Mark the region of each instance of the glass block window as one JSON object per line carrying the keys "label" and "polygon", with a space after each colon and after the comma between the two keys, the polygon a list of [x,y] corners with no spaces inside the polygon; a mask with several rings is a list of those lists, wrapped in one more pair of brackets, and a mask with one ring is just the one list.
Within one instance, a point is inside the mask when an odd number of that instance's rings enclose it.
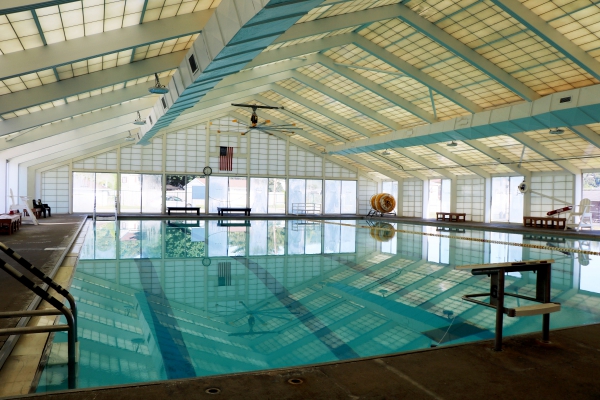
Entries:
{"label": "glass block window", "polygon": [[290,144],[289,149],[289,176],[321,177],[323,173],[323,159],[313,154],[303,150],[296,146]]}
{"label": "glass block window", "polygon": [[43,203],[48,204],[51,208],[53,213],[59,214],[69,212],[69,200],[70,196],[69,187],[69,167],[65,165],[51,170],[42,172],[41,177],[41,199]]}
{"label": "glass block window", "polygon": [[404,180],[403,185],[402,214],[402,216],[411,217],[423,217],[423,181],[414,179],[409,180]]}
{"label": "glass block window", "polygon": [[564,207],[573,204],[574,182],[574,175],[539,175],[537,176],[532,176],[530,188],[531,194],[531,216],[545,216],[548,211]]}
{"label": "glass block window", "polygon": [[117,151],[112,151],[110,152],[104,153],[96,156],[80,160],[73,163],[73,169],[92,170],[117,170]]}
{"label": "glass block window", "polygon": [[457,212],[467,214],[467,220],[482,222],[484,221],[485,191],[484,178],[459,178],[457,181]]}

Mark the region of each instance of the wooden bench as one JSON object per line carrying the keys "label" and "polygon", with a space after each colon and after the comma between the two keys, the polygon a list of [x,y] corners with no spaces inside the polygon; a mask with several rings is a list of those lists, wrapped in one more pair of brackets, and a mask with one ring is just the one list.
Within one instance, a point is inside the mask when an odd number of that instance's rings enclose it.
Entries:
{"label": "wooden bench", "polygon": [[526,227],[550,228],[557,229],[564,229],[566,222],[566,218],[542,217],[523,216],[523,225]]}
{"label": "wooden bench", "polygon": [[171,215],[171,211],[184,211],[187,213],[188,210],[195,211],[196,211],[197,215],[200,215],[200,211],[201,207],[167,207],[168,216],[169,215]]}
{"label": "wooden bench", "polygon": [[466,218],[466,213],[446,212],[436,212],[436,219],[439,221],[463,222],[465,222]]}
{"label": "wooden bench", "polygon": [[[502,346],[503,315],[510,317],[522,317],[538,315],[542,315],[542,341],[549,342],[550,313],[558,312],[562,309],[560,303],[551,302],[551,275],[553,259],[546,260],[534,260],[514,262],[457,266],[456,270],[463,270],[470,269],[473,275],[486,275],[490,278],[490,292],[484,293],[466,294],[462,296],[463,300],[495,309],[496,313],[495,336],[494,350],[500,351]],[[505,292],[505,273],[516,272],[522,273],[531,271],[535,273],[536,279],[535,297]],[[514,297],[537,303],[537,304],[513,307],[506,307],[504,301],[506,296]],[[489,298],[489,302],[475,299],[479,298]]]}
{"label": "wooden bench", "polygon": [[243,207],[217,207],[218,215],[222,217],[224,212],[244,212],[245,217],[246,216],[250,216],[251,208]]}
{"label": "wooden bench", "polygon": [[[38,219],[42,218],[43,209],[41,208],[33,208],[31,209],[36,219]],[[23,211],[23,215],[25,216],[29,216],[29,215],[28,211],[24,209]],[[44,213],[44,218],[45,216],[45,211]]]}
{"label": "wooden bench", "polygon": [[20,229],[21,223],[21,214],[4,214],[0,216],[0,232],[5,232],[10,235]]}

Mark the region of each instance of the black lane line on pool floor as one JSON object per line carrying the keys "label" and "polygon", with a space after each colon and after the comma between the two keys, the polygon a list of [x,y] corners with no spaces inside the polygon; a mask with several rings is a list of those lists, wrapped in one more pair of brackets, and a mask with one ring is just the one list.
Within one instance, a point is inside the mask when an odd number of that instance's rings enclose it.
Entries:
{"label": "black lane line on pool floor", "polygon": [[[301,322],[340,360],[359,358],[360,356],[334,332],[327,326],[314,314],[297,300],[293,299],[290,292],[267,270],[255,262],[243,256],[235,256],[231,257],[254,273],[271,292],[282,304],[286,308]],[[342,343],[338,346],[333,346],[338,343]]]}
{"label": "black lane line on pool floor", "polygon": [[164,293],[160,280],[152,263],[149,259],[134,259],[138,267],[143,291],[135,294],[139,304],[141,311],[150,327],[162,357],[167,379],[194,377],[197,375],[177,321],[174,317],[170,303]]}

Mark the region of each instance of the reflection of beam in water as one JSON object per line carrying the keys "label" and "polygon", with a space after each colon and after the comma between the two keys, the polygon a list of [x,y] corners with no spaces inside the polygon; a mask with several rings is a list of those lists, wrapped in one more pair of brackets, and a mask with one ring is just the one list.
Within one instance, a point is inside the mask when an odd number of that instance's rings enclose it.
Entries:
{"label": "reflection of beam in water", "polygon": [[269,291],[291,312],[296,315],[296,318],[301,322],[340,360],[347,359],[358,358],[359,356],[349,345],[308,309],[297,300],[292,297],[290,292],[269,271],[262,267],[256,262],[245,257],[232,257],[251,271],[258,277]]}
{"label": "reflection of beam in water", "polygon": [[193,366],[176,318],[172,316],[173,312],[169,302],[162,289],[158,275],[151,261],[147,259],[136,259],[135,262],[138,267],[143,291],[135,294],[140,308],[140,319],[145,320],[149,331],[148,342],[153,338],[160,353],[155,355],[162,359],[167,379],[193,377],[197,375]]}

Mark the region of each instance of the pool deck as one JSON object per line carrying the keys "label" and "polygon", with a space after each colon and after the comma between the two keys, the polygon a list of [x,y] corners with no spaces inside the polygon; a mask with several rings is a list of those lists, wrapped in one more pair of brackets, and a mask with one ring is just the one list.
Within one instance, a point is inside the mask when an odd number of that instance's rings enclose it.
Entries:
{"label": "pool deck", "polygon": [[[204,391],[209,388],[220,388],[222,398],[233,399],[381,399],[385,398],[438,399],[480,399],[492,395],[504,398],[553,399],[563,398],[600,399],[600,384],[597,379],[597,371],[600,366],[600,324],[551,332],[551,344],[539,343],[540,333],[505,339],[504,352],[493,352],[491,342],[481,342],[364,360],[352,361],[295,369],[150,383],[110,388],[80,390],[67,393],[54,393],[30,396],[45,399],[111,399],[216,398]],[[69,242],[73,240],[84,217],[80,215],[57,215],[44,220],[40,226],[24,225],[16,234],[0,236],[0,241],[15,249],[25,258],[48,271],[56,265]],[[568,237],[574,239],[600,239],[600,231],[583,231],[526,228],[518,224],[488,224],[473,222],[446,222],[413,218],[392,218],[381,219],[391,222],[469,229],[494,230],[510,233]],[[16,284],[6,285],[8,277],[0,273],[0,312],[25,307],[31,300],[23,297],[26,292]],[[155,215],[161,219],[197,219],[196,214],[178,215]],[[267,215],[255,215],[248,217],[231,215],[225,219],[263,219]],[[313,219],[331,218],[348,220],[357,219],[355,215],[342,216],[327,216]],[[292,378],[300,378],[304,383],[293,385],[287,382]],[[121,215],[121,219],[138,219],[141,215]],[[297,219],[297,216],[269,216],[278,219]],[[213,215],[201,219],[224,219]]]}
{"label": "pool deck", "polygon": [[[108,388],[88,389],[69,392],[59,392],[18,397],[45,400],[121,399],[125,400],[192,399],[280,399],[444,399],[477,400],[489,398],[510,399],[600,399],[600,386],[596,373],[600,365],[600,324],[550,332],[551,343],[545,344],[539,341],[539,333],[505,339],[503,352],[494,352],[490,341],[481,342],[390,356],[308,367],[224,376],[176,380]],[[217,389],[221,392],[216,395],[205,393],[210,389]],[[289,379],[300,379],[303,383],[291,384]]]}

